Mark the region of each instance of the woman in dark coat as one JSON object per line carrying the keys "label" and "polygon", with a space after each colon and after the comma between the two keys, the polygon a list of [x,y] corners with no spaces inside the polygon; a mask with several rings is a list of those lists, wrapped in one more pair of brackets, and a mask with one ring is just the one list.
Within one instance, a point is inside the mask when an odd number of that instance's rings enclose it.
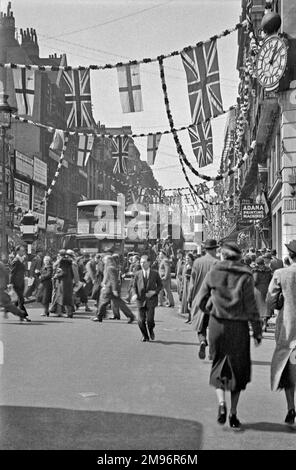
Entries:
{"label": "woman in dark coat", "polygon": [[226,421],[227,410],[225,399],[225,391],[231,391],[231,406],[229,418],[230,428],[240,428],[240,423],[236,415],[238,402],[241,390],[244,390],[251,377],[249,321],[252,326],[255,345],[260,344],[262,331],[260,319],[254,295],[254,284],[252,272],[249,268],[241,263],[241,252],[238,246],[233,242],[224,243],[221,252],[223,260],[215,264],[205,278],[197,297],[197,303],[201,310],[210,314],[209,327],[209,335],[210,351],[213,358],[210,380],[210,384],[215,387],[219,405],[217,422],[223,425]]}
{"label": "woman in dark coat", "polygon": [[265,265],[264,258],[262,257],[258,257],[252,269],[254,280],[254,289],[255,297],[260,317],[262,321],[263,325],[263,330],[266,331],[267,329],[268,320],[271,316],[270,309],[267,309],[266,298],[269,284],[272,278],[272,273],[270,267]]}
{"label": "woman in dark coat", "polygon": [[51,301],[53,288],[52,282],[53,272],[53,268],[50,256],[44,256],[43,264],[40,275],[40,285],[38,289],[38,301],[40,301],[44,307],[44,312],[40,316],[49,316],[49,305]]}
{"label": "woman in dark coat", "polygon": [[58,262],[55,266],[55,273],[53,277],[55,280],[55,287],[56,291],[55,296],[55,301],[58,307],[59,313],[61,313],[64,306],[68,318],[69,317],[72,318],[74,309],[73,286],[73,280],[74,276],[72,266],[72,261],[70,257],[65,253],[60,250],[60,258]]}

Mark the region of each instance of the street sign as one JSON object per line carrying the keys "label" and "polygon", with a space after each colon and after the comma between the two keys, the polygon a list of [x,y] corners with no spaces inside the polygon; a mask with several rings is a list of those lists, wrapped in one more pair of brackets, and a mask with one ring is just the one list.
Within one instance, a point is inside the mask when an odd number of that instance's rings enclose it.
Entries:
{"label": "street sign", "polygon": [[265,215],[264,204],[252,204],[242,203],[241,206],[241,218],[243,222],[251,222],[262,219],[266,216]]}

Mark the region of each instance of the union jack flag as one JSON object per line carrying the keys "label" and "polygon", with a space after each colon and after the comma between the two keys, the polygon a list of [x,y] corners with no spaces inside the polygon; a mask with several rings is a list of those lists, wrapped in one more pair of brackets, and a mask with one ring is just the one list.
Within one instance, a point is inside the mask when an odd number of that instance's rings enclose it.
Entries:
{"label": "union jack flag", "polygon": [[126,160],[128,159],[129,140],[129,136],[116,136],[111,139],[112,145],[112,158],[115,159],[115,163],[113,169],[113,173],[122,173],[127,174]]}
{"label": "union jack flag", "polygon": [[208,165],[213,162],[213,143],[211,123],[210,121],[207,121],[190,128],[189,129],[189,134],[191,141],[193,151],[197,161],[199,167],[203,167]]}
{"label": "union jack flag", "polygon": [[222,113],[223,109],[220,87],[218,58],[216,40],[205,42],[205,43],[181,54],[184,68],[186,73],[191,113],[193,125],[210,118],[214,117]]}
{"label": "union jack flag", "polygon": [[67,124],[68,128],[75,127],[89,127],[93,124],[93,120],[91,106],[90,78],[90,74],[89,70],[72,70],[68,71],[64,71],[63,76],[65,84],[67,89],[65,94],[65,98],[67,115]]}

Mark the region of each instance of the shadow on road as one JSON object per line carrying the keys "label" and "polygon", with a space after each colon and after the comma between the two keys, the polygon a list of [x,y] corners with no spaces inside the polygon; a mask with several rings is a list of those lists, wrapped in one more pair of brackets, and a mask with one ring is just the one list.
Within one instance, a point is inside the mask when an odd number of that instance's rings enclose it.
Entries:
{"label": "shadow on road", "polygon": [[167,341],[159,340],[155,340],[154,343],[157,343],[165,345],[176,345],[176,344],[188,346],[196,346],[196,343],[183,342],[179,341]]}
{"label": "shadow on road", "polygon": [[267,432],[288,433],[295,433],[296,435],[296,428],[290,427],[287,425],[278,423],[262,422],[258,422],[256,423],[247,423],[243,425],[242,426],[242,430],[251,430]]}
{"label": "shadow on road", "polygon": [[197,450],[201,449],[202,441],[202,425],[198,422],[155,416],[97,411],[33,407],[9,406],[0,406],[0,413],[1,431],[0,438],[0,449],[5,450],[42,449],[70,450],[77,449],[109,450],[114,449],[118,450],[131,449],[135,450],[148,449],[176,449],[187,450],[192,449]]}

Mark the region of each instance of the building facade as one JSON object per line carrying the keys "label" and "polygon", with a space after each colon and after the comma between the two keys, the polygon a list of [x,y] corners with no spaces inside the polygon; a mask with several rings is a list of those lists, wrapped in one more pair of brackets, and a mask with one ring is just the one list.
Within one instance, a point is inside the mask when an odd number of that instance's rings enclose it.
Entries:
{"label": "building facade", "polygon": [[[279,13],[282,21],[279,33],[285,40],[288,46],[288,52],[286,69],[277,89],[271,91],[260,85],[256,75],[256,65],[257,55],[253,53],[254,67],[250,66],[252,55],[252,38],[245,28],[239,31],[238,42],[239,46],[237,66],[240,78],[240,95],[237,106],[236,133],[234,140],[234,148],[239,149],[241,156],[250,150],[252,142],[256,142],[255,150],[236,173],[236,177],[232,176],[226,179],[224,187],[228,188],[226,196],[232,197],[226,211],[228,222],[222,236],[238,241],[242,240],[245,246],[276,248],[279,257],[283,257],[287,252],[285,245],[292,239],[296,239],[296,152],[296,139],[295,135],[296,121],[296,47],[296,3],[292,0],[270,2],[271,11]],[[261,22],[266,12],[266,1],[254,0],[252,5],[251,14],[255,35],[260,39],[261,33]],[[242,218],[242,203],[260,204],[264,206],[264,217],[246,223]],[[241,20],[246,19],[248,1],[243,0]],[[232,168],[237,162],[236,151],[229,157]],[[259,44],[256,54],[263,45]],[[224,161],[222,170],[226,170]],[[241,122],[237,119],[243,115]],[[238,133],[238,128],[243,130]]]}

